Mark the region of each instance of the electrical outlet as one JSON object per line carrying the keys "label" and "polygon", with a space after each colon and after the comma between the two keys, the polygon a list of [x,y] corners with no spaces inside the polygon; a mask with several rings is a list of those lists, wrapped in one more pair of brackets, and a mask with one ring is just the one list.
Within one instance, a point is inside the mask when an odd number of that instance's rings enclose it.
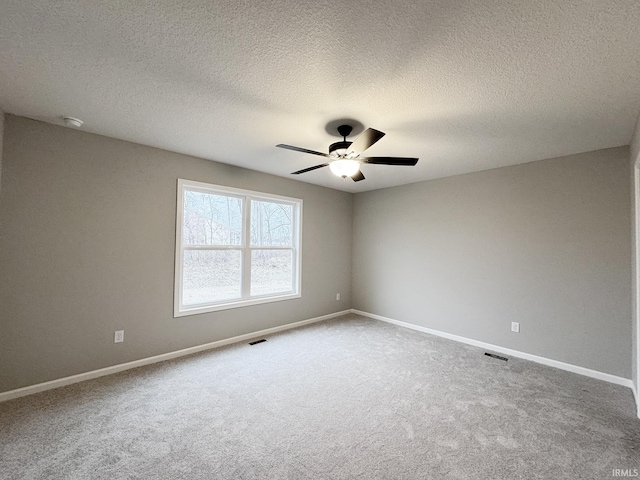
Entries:
{"label": "electrical outlet", "polygon": [[339,301],[341,299],[341,295],[342,294],[338,293],[336,295],[336,301]]}
{"label": "electrical outlet", "polygon": [[511,325],[511,331],[517,333],[521,332],[520,331],[520,324],[517,322],[512,322]]}
{"label": "electrical outlet", "polygon": [[120,331],[115,331],[114,338],[114,343],[120,343],[124,342],[124,330],[118,330]]}

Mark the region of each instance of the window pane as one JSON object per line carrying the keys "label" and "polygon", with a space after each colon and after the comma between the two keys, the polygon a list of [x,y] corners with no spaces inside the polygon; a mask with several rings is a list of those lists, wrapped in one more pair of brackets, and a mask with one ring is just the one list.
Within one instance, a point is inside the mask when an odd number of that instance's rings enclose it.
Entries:
{"label": "window pane", "polygon": [[183,245],[228,245],[232,246],[241,245],[242,241],[242,199],[223,195],[217,195],[185,190],[184,197]]}
{"label": "window pane", "polygon": [[251,246],[293,246],[292,222],[293,212],[293,207],[290,205],[271,202],[257,201],[251,201]]}
{"label": "window pane", "polygon": [[241,298],[241,250],[188,250],[184,252],[183,277],[183,305],[190,305],[236,299]]}
{"label": "window pane", "polygon": [[251,296],[292,291],[293,275],[293,264],[292,257],[293,251],[289,250],[253,250],[251,254]]}

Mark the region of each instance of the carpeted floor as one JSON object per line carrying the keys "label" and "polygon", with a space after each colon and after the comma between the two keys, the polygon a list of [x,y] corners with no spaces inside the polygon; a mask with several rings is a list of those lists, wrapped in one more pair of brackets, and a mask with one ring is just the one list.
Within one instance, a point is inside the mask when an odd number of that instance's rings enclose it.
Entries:
{"label": "carpeted floor", "polygon": [[239,344],[58,389],[0,404],[0,477],[6,479],[465,479],[614,479],[614,469],[640,469],[640,421],[635,416],[632,392],[625,388],[517,359],[504,362],[484,356],[483,350],[354,315],[275,335],[256,345]]}

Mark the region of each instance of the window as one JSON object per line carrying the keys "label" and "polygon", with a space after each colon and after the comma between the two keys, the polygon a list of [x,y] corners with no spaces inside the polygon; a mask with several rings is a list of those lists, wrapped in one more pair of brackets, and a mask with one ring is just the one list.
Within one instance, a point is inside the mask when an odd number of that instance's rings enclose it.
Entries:
{"label": "window", "polygon": [[182,316],[300,297],[300,241],[302,200],[178,179],[174,317]]}

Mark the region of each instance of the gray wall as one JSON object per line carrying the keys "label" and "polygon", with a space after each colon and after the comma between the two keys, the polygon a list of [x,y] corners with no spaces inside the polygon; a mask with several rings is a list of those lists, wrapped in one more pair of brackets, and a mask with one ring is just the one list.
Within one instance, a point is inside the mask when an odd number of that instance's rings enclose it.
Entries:
{"label": "gray wall", "polygon": [[634,132],[630,145],[630,158],[635,162],[640,155],[640,114],[636,122],[636,126]]}
{"label": "gray wall", "polygon": [[[352,198],[350,194],[122,141],[7,115],[0,208],[0,392],[112,365],[348,309],[351,305],[351,284]],[[304,199],[302,298],[298,299],[173,319],[173,304],[176,183],[178,177]],[[125,329],[125,344],[113,344],[113,334],[116,329]],[[341,301],[334,300],[337,292],[342,293]]]}
{"label": "gray wall", "polygon": [[[6,116],[0,193],[0,392],[350,308],[354,308],[629,378],[631,374],[631,232],[628,148],[617,148],[354,195],[353,222],[350,194],[9,115]],[[174,319],[172,315],[176,178],[190,179],[304,198],[303,267],[303,298],[294,300]],[[126,343],[113,345],[113,330],[126,329]],[[509,331],[510,321],[521,321],[521,334]]]}
{"label": "gray wall", "polygon": [[638,251],[640,244],[637,237],[638,227],[638,218],[639,214],[636,210],[636,206],[640,201],[637,197],[640,186],[636,182],[635,173],[636,169],[640,168],[640,117],[639,115],[630,147],[630,166],[631,188],[631,202],[632,236],[633,276],[632,295],[633,299],[632,316],[633,325],[632,328],[632,379],[634,383],[637,394],[636,399],[638,406],[638,415],[640,416],[640,336],[640,320],[638,317],[638,286],[639,282],[638,261]]}
{"label": "gray wall", "polygon": [[3,150],[4,128],[4,113],[0,108],[0,187],[1,189],[2,168]]}
{"label": "gray wall", "polygon": [[631,378],[636,389],[638,384],[638,317],[637,313],[638,309],[638,258],[637,219],[636,204],[638,200],[635,193],[638,188],[635,183],[635,169],[638,162],[631,159],[630,165],[631,209],[631,220],[632,242],[631,248],[632,252],[632,330],[631,334],[632,344],[632,353]]}
{"label": "gray wall", "polygon": [[[627,378],[631,377],[631,234],[628,147],[622,147],[363,193],[354,195],[354,219],[353,308],[407,322]],[[520,334],[510,333],[511,320],[521,322]]]}

